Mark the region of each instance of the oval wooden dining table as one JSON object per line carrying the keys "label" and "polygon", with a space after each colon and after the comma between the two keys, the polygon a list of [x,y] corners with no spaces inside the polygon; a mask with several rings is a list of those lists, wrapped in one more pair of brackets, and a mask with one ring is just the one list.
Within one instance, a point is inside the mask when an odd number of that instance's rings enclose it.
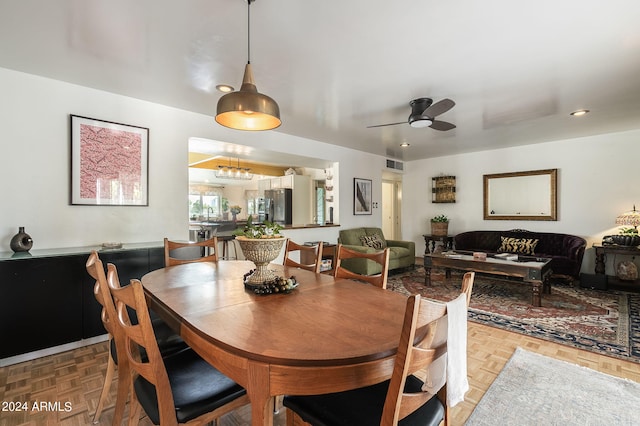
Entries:
{"label": "oval wooden dining table", "polygon": [[391,375],[403,320],[406,296],[362,283],[275,264],[269,266],[280,276],[295,277],[300,285],[289,294],[258,295],[244,288],[243,275],[255,266],[249,261],[224,261],[215,262],[199,262],[163,268],[146,274],[141,280],[151,309],[169,323],[194,350],[210,363],[246,389],[250,399],[253,425],[273,425],[273,397],[286,394],[315,394],[342,391],[372,384],[388,379]]}

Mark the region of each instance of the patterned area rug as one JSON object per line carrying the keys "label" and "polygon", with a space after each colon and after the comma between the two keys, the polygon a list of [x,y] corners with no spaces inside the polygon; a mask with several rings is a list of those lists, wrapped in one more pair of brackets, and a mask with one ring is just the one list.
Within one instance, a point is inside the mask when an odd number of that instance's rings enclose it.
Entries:
{"label": "patterned area rug", "polygon": [[[469,320],[476,322],[575,347],[640,363],[640,294],[617,291],[603,291],[580,288],[576,282],[573,287],[562,283],[553,282],[551,294],[542,294],[542,306],[538,308],[531,306],[532,286],[514,279],[502,279],[490,276],[476,274],[469,311]],[[434,269],[431,274],[432,284],[429,288],[424,285],[424,270],[420,266],[414,270],[389,277],[387,288],[407,295],[417,293],[434,300],[449,301],[459,294],[462,273],[453,271],[450,279],[445,278],[444,270]]]}
{"label": "patterned area rug", "polygon": [[482,398],[465,424],[467,426],[492,426],[497,424],[527,426],[550,425],[637,425],[640,417],[640,384],[635,382],[608,375],[591,369],[530,352],[518,348]]}

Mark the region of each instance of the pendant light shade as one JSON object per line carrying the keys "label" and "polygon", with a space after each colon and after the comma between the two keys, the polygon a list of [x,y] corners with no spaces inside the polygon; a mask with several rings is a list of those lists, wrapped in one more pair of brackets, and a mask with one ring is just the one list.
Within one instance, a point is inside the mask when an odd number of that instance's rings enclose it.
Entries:
{"label": "pendant light shade", "polygon": [[243,81],[240,91],[227,93],[219,99],[217,106],[217,114],[215,118],[216,122],[226,127],[241,130],[268,130],[276,128],[281,125],[279,106],[273,99],[266,95],[259,93],[256,88],[250,63],[246,64]]}
{"label": "pendant light shade", "polygon": [[259,93],[256,87],[250,62],[250,5],[254,0],[247,0],[248,7],[247,14],[248,20],[248,37],[247,41],[248,59],[245,69],[242,85],[239,91],[226,94],[219,99],[217,106],[216,122],[226,127],[239,130],[270,130],[279,127],[281,124],[279,106],[273,99],[266,95]]}

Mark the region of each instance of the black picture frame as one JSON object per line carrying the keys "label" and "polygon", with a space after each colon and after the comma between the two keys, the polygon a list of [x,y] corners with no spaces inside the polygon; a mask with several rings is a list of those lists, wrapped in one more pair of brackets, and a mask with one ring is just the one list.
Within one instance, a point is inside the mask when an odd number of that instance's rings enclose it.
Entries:
{"label": "black picture frame", "polygon": [[354,178],[353,210],[353,215],[372,215],[372,179]]}

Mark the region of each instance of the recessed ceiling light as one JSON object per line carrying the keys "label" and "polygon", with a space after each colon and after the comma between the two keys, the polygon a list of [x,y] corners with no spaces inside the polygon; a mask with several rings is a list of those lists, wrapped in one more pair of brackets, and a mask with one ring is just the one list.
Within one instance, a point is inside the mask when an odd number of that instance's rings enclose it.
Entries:
{"label": "recessed ceiling light", "polygon": [[406,142],[404,142],[399,145],[402,147],[406,147],[410,146],[410,144]]}
{"label": "recessed ceiling light", "polygon": [[227,93],[235,91],[234,90],[234,88],[232,86],[223,84],[221,84],[216,86],[216,89],[221,92]]}
{"label": "recessed ceiling light", "polygon": [[582,116],[590,112],[589,110],[585,109],[579,109],[581,110],[577,110],[570,113],[570,115],[575,116]]}

